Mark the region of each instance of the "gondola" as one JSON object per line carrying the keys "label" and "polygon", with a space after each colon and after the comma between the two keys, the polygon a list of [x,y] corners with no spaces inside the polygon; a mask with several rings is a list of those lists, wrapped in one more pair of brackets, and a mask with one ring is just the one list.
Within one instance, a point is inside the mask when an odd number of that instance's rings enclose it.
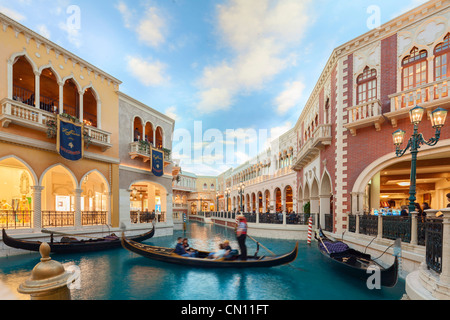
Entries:
{"label": "gondola", "polygon": [[333,241],[327,238],[320,229],[316,235],[319,250],[331,263],[341,271],[357,277],[366,280],[373,274],[373,268],[378,268],[380,271],[381,280],[380,285],[386,287],[395,287],[398,280],[399,259],[396,255],[394,265],[386,269],[378,263],[369,255],[353,249],[349,248],[345,243],[337,241]]}
{"label": "gondola", "polygon": [[122,244],[124,248],[132,252],[147,258],[168,263],[181,265],[190,267],[203,268],[267,268],[279,266],[291,263],[297,258],[298,250],[298,243],[293,251],[287,254],[274,257],[258,256],[249,256],[248,260],[242,261],[238,259],[234,259],[228,260],[224,259],[216,260],[206,259],[210,252],[203,252],[199,251],[198,257],[194,258],[183,257],[174,253],[174,249],[153,246],[142,244],[126,238],[122,235]]}
{"label": "gondola", "polygon": [[[79,240],[68,237],[63,237],[60,242],[50,241],[49,243],[52,253],[62,254],[73,253],[83,253],[107,250],[121,247],[121,239],[113,234],[106,237],[87,240]],[[18,249],[38,252],[42,242],[36,241],[31,241],[15,239],[7,235],[4,229],[2,231],[3,241],[7,246]],[[131,237],[132,241],[141,242],[147,240],[153,237],[155,232],[155,227],[153,226],[152,230],[143,234]],[[55,232],[55,236],[59,233]],[[53,234],[50,238],[53,239]]]}

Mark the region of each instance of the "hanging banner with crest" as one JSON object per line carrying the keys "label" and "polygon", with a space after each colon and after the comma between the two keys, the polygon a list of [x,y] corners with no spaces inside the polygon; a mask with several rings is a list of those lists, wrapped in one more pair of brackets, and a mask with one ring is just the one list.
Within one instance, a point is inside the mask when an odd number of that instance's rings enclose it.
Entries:
{"label": "hanging banner with crest", "polygon": [[152,172],[155,176],[160,177],[164,175],[164,154],[161,150],[151,148],[151,164]]}
{"label": "hanging banner with crest", "polygon": [[77,124],[69,120],[65,120],[58,115],[57,120],[57,150],[60,155],[64,158],[71,161],[77,161],[82,159],[84,154],[84,125],[81,123]]}

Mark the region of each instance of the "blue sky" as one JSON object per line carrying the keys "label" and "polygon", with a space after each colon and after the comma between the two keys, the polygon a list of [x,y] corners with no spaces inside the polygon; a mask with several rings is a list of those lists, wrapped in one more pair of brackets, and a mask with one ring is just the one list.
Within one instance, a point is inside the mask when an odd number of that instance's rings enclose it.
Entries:
{"label": "blue sky", "polygon": [[[379,8],[380,22],[384,23],[406,11],[422,4],[425,0],[338,0],[154,0],[150,1],[136,0],[56,0],[0,0],[0,12],[4,13],[122,81],[121,91],[176,119],[176,130],[192,134],[192,149],[199,149],[204,158],[191,161],[194,156],[180,151],[180,143],[174,141],[175,156],[181,158],[183,169],[202,175],[215,175],[248,159],[250,152],[242,152],[226,164],[219,153],[203,155],[207,143],[194,143],[194,121],[201,121],[203,132],[212,129],[223,133],[228,129],[242,129],[267,130],[269,138],[274,138],[285,132],[295,124],[328,59],[334,48],[370,30],[368,24],[373,16],[372,6]],[[75,28],[67,28],[75,22],[80,24]]]}

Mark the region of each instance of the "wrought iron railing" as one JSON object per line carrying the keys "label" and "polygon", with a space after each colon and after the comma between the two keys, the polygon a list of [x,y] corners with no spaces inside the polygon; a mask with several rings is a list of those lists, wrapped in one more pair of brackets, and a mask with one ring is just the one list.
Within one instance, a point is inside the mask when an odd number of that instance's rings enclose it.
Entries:
{"label": "wrought iron railing", "polygon": [[[260,213],[259,216],[259,223],[268,224],[283,224],[283,215],[278,213]],[[256,219],[256,214],[255,217]]]}
{"label": "wrought iron railing", "polygon": [[393,216],[382,216],[383,226],[383,238],[388,239],[395,240],[399,238],[403,241],[401,242],[410,243],[411,241],[411,217]]}
{"label": "wrought iron railing", "polygon": [[349,215],[348,218],[348,231],[354,233],[356,232],[356,216],[354,215]]}
{"label": "wrought iron railing", "polygon": [[292,214],[292,213],[286,215],[286,224],[291,225],[308,225],[309,223],[309,219],[312,215],[313,219],[313,223],[314,221],[314,215],[304,213],[298,214]]}
{"label": "wrought iron railing", "polygon": [[10,210],[0,210],[0,229],[23,229],[32,227],[32,217],[33,211],[28,210],[24,211]]}
{"label": "wrought iron railing", "polygon": [[245,213],[242,215],[244,215],[248,223],[256,223],[256,213]]}
{"label": "wrought iron railing", "polygon": [[333,232],[333,226],[334,228],[333,221],[333,215],[331,214],[325,214],[325,227],[324,231],[331,232]]}
{"label": "wrought iron railing", "polygon": [[428,268],[440,273],[442,272],[442,264],[443,242],[443,219],[428,219],[426,226],[426,261]]}
{"label": "wrought iron railing", "polygon": [[70,227],[75,226],[75,213],[73,212],[69,212],[47,211],[42,211],[42,226],[43,228],[50,227]]}
{"label": "wrought iron railing", "polygon": [[101,211],[100,212],[96,211],[91,211],[93,212],[82,212],[82,225],[84,226],[88,226],[103,225],[107,224],[107,212]]}
{"label": "wrought iron railing", "polygon": [[360,221],[359,232],[366,235],[373,236],[377,236],[378,234],[378,216],[363,215],[361,216],[360,217]]}

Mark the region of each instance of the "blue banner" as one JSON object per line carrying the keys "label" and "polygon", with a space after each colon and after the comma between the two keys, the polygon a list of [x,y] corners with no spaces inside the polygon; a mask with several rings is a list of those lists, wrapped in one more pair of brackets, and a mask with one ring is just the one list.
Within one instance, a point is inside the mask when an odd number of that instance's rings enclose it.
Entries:
{"label": "blue banner", "polygon": [[83,159],[84,147],[84,128],[83,124],[76,124],[71,121],[66,121],[62,119],[58,116],[57,148],[60,155],[64,158],[71,161],[77,161]]}
{"label": "blue banner", "polygon": [[155,176],[159,177],[163,176],[164,172],[164,154],[163,152],[156,149],[152,149],[151,159],[152,158],[151,164],[152,166],[152,172]]}

